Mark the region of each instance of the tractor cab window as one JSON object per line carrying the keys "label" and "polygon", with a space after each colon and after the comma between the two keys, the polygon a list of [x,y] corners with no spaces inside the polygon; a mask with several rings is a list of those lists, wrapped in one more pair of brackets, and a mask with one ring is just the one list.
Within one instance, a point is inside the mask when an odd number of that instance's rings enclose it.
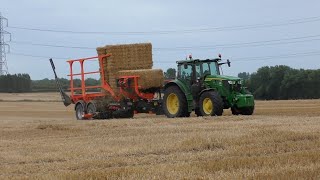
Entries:
{"label": "tractor cab window", "polygon": [[212,74],[210,72],[209,64],[207,63],[203,63],[203,71],[202,76],[208,75]]}
{"label": "tractor cab window", "polygon": [[218,75],[219,74],[218,71],[217,63],[213,62],[211,62],[209,63],[211,75]]}
{"label": "tractor cab window", "polygon": [[181,79],[191,80],[192,76],[192,65],[184,64],[183,63],[180,67],[180,73],[179,75]]}
{"label": "tractor cab window", "polygon": [[202,69],[203,71],[202,76],[209,75],[216,75],[218,74],[217,70],[216,63],[212,62],[206,62],[208,63],[203,63],[202,65]]}

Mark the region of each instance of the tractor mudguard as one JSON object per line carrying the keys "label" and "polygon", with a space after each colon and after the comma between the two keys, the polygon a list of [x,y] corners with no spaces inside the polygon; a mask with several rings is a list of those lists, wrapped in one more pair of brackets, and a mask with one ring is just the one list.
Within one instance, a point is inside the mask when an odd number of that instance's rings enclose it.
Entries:
{"label": "tractor mudguard", "polygon": [[212,91],[216,91],[216,89],[212,88],[206,88],[208,89],[203,89],[199,94],[199,98],[201,95],[201,94],[205,93],[203,92]]}
{"label": "tractor mudguard", "polygon": [[193,103],[193,99],[192,94],[189,89],[185,86],[186,85],[178,80],[174,80],[169,82],[164,86],[164,90],[171,86],[178,86],[180,89],[184,94],[186,98],[188,105],[188,112],[192,112],[193,108],[194,110]]}

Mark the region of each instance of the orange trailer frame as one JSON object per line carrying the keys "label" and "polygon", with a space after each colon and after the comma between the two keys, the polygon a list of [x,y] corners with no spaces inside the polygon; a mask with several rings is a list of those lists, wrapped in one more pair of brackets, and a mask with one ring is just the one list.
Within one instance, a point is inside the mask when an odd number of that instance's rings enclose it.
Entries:
{"label": "orange trailer frame", "polygon": [[[126,97],[133,100],[141,99],[145,99],[150,100],[154,99],[154,93],[146,93],[140,92],[138,82],[139,76],[120,76],[119,78],[120,90],[117,96],[114,91],[111,87],[107,82],[105,78],[105,70],[101,67],[103,67],[103,59],[111,56],[111,54],[107,54],[103,55],[85,58],[72,60],[68,60],[69,65],[70,69],[70,74],[67,75],[70,77],[70,87],[69,89],[71,94],[70,97],[73,103],[75,103],[82,100],[86,103],[94,99],[106,96],[108,94],[101,92],[96,92],[92,93],[92,92],[88,93],[87,90],[90,89],[103,89],[108,92],[109,92],[112,97],[115,101],[120,101],[122,97]],[[100,74],[101,78],[101,86],[86,86],[85,81],[85,76],[90,74]],[[85,61],[97,60],[98,58],[99,66],[99,71],[85,72],[84,65]],[[81,76],[81,87],[75,87],[73,79],[77,76]],[[80,63],[80,73],[73,73],[73,65],[78,62]],[[128,92],[127,89],[129,88],[133,88],[135,92]],[[81,90],[81,94],[76,94],[75,91],[77,90]],[[133,82],[133,86],[129,86],[129,81]]]}

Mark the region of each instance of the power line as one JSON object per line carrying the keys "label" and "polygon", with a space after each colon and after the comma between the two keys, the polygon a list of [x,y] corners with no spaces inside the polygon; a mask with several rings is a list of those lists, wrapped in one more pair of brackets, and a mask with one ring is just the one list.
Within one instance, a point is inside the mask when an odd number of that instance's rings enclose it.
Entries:
{"label": "power line", "polygon": [[124,32],[104,31],[106,32],[100,31],[83,31],[61,30],[50,29],[34,28],[27,27],[13,26],[9,26],[9,28],[22,30],[35,31],[45,32],[58,33],[80,34],[100,34],[121,35],[143,35],[164,34],[174,34],[178,33],[180,34],[199,32],[206,32],[225,31],[229,31],[242,30],[251,29],[266,28],[284,26],[299,24],[303,24],[307,23],[316,22],[320,21],[320,17],[318,16],[314,16],[316,17],[312,17],[297,19],[293,19],[281,22],[275,23],[264,23],[248,25],[227,26],[221,27],[198,28],[193,29],[177,30],[169,30],[147,31],[130,31]]}
{"label": "power line", "polygon": [[[320,56],[320,51],[312,51],[310,52],[294,53],[286,54],[274,55],[270,56],[266,56],[248,57],[242,57],[236,58],[238,57],[233,57],[231,61],[234,62],[254,61],[263,61],[273,59],[277,60],[280,59],[293,58],[298,57],[315,56]],[[159,62],[160,61],[154,63],[163,63],[172,64],[177,62],[175,61],[165,61]]]}
{"label": "power line", "polygon": [[11,43],[17,44],[21,44],[35,46],[49,47],[64,48],[78,49],[82,49],[95,50],[96,48],[89,47],[75,46],[71,46],[59,45],[49,44],[35,43],[23,41],[11,41]]}
{"label": "power line", "polygon": [[66,60],[71,59],[73,58],[61,57],[51,57],[47,56],[35,55],[20,53],[12,53],[12,51],[9,55],[22,56],[29,57],[40,58],[44,58],[48,59],[50,58],[57,59]]}
{"label": "power line", "polygon": [[[268,56],[264,56],[248,57],[238,57],[240,58],[234,57],[232,58],[232,62],[252,61],[261,61],[273,59],[278,60],[276,59],[292,58],[296,57],[315,56],[320,56],[320,51],[308,51],[310,52],[306,52],[294,53],[284,54]],[[34,55],[19,53],[11,53],[8,55],[24,56],[29,57],[44,58],[49,59],[49,58],[65,60],[71,59],[75,59],[73,58],[56,57],[42,56]],[[159,64],[161,63],[166,64],[172,64],[177,62],[175,61],[154,61],[154,63]]]}
{"label": "power line", "polygon": [[232,61],[260,61],[273,59],[284,58],[300,57],[309,56],[318,56],[320,55],[320,51],[313,51],[309,52],[295,53],[288,54],[284,54],[268,56],[248,57],[236,58]]}
{"label": "power line", "polygon": [[[308,42],[315,41],[319,41],[320,39],[315,37],[320,37],[320,35],[311,35],[309,36],[308,36],[288,38],[269,40],[260,41],[246,42],[240,43],[220,44],[213,45],[197,46],[185,46],[181,47],[161,48],[153,48],[154,51],[172,51],[183,50],[202,49],[223,48],[236,48],[251,47],[264,46],[273,45],[290,44]],[[47,44],[35,43],[23,41],[11,41],[11,43],[18,44],[47,47],[64,48],[81,49],[90,50],[94,50],[97,48],[78,46],[71,46],[59,45]],[[309,38],[313,38],[314,39],[309,39]]]}
{"label": "power line", "polygon": [[320,35],[315,35],[317,36],[311,36],[292,38],[283,39],[273,40],[260,41],[248,42],[241,43],[223,44],[212,45],[200,46],[187,46],[183,47],[163,48],[154,48],[154,50],[167,51],[183,50],[202,49],[222,48],[234,48],[251,47],[264,46],[273,45],[290,44],[308,42],[315,41],[319,41],[320,39],[320,38],[316,39],[303,39],[305,38],[316,37],[320,37]]}

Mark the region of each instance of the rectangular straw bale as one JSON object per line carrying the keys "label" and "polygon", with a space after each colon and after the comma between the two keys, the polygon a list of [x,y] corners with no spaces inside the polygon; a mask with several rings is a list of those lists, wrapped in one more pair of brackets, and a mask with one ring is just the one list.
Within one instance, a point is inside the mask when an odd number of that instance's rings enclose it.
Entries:
{"label": "rectangular straw bale", "polygon": [[164,80],[163,71],[160,69],[141,69],[139,70],[129,70],[119,71],[118,74],[120,76],[139,76],[138,83],[140,87],[140,89],[145,89],[162,87],[164,82]]}
{"label": "rectangular straw bale", "polygon": [[[108,60],[110,61],[109,62],[113,64],[113,66],[108,68],[112,68],[116,70],[123,70],[138,69],[143,68],[144,69],[148,69],[152,68],[152,47],[151,43],[143,43],[139,44],[135,44],[113,45],[108,45],[105,47],[107,53],[111,53],[112,55]],[[141,65],[137,67],[140,61],[142,64],[142,68]]]}
{"label": "rectangular straw bale", "polygon": [[111,57],[109,57],[103,60],[103,67],[99,67],[104,69],[105,73],[105,79],[110,85],[113,90],[117,92],[117,88],[118,90],[116,79],[118,79],[118,71],[128,70],[147,69],[151,69],[153,65],[152,56],[152,43],[140,43],[138,44],[129,44],[111,45],[107,45],[103,47],[98,47],[97,50],[98,55],[104,55],[102,54],[112,53]]}

